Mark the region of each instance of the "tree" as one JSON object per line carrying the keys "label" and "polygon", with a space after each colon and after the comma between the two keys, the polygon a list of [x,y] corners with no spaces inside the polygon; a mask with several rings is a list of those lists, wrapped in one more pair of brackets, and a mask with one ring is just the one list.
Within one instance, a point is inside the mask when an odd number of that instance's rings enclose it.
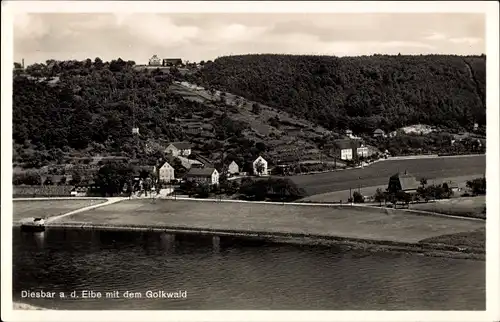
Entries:
{"label": "tree", "polygon": [[255,170],[259,176],[262,175],[265,169],[264,163],[260,160],[256,163],[255,168]]}
{"label": "tree", "polygon": [[73,172],[71,181],[70,182],[71,185],[76,185],[80,184],[82,180],[82,176],[81,173],[74,171],[76,172]]}
{"label": "tree", "polygon": [[353,194],[353,202],[356,203],[364,203],[364,199],[363,194],[362,196],[359,192],[355,191]]}
{"label": "tree", "polygon": [[114,196],[120,192],[125,183],[129,182],[130,178],[133,174],[133,170],[127,165],[122,164],[118,163],[109,163],[100,168],[95,178],[96,185],[100,187],[100,191],[103,196]]}
{"label": "tree", "polygon": [[427,185],[427,179],[425,178],[421,178],[420,181],[421,186],[424,187]]}
{"label": "tree", "polygon": [[202,198],[208,198],[210,195],[210,185],[207,183],[203,183],[205,182],[198,184],[195,190],[197,197]]}
{"label": "tree", "polygon": [[253,103],[252,106],[252,113],[256,114],[260,114],[262,109],[261,105],[257,103]]}
{"label": "tree", "polygon": [[477,179],[467,181],[466,186],[471,190],[474,195],[482,195],[486,194],[486,178],[484,177],[482,178],[475,178]]}
{"label": "tree", "polygon": [[380,207],[383,200],[384,202],[386,198],[384,193],[381,188],[377,188],[374,196],[374,200],[377,202],[379,202]]}

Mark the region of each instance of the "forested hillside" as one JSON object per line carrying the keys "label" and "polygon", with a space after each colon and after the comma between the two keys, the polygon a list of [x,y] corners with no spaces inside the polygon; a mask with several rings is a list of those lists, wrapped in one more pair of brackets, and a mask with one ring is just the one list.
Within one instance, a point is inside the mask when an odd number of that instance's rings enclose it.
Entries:
{"label": "forested hillside", "polygon": [[[272,159],[269,153],[286,153],[269,147],[278,145],[315,148],[315,143],[310,140],[293,137],[294,141],[289,144],[286,133],[296,122],[304,131],[304,135],[320,131],[311,124],[293,120],[284,113],[280,113],[280,121],[276,120],[276,112],[268,109],[256,116],[252,111],[252,103],[239,98],[202,93],[172,82],[183,80],[177,69],[167,70],[134,68],[134,62],[118,59],[107,63],[98,59],[82,61],[50,61],[29,66],[24,72],[21,68],[14,69],[13,86],[13,117],[14,163],[30,168],[35,168],[52,163],[62,163],[66,156],[118,155],[142,159],[146,162],[157,159],[168,142],[186,140],[195,144],[195,151],[216,162],[221,161],[221,152],[225,155],[227,161],[235,160],[241,165],[261,154]],[[132,134],[132,127],[140,128],[138,137]],[[280,122],[289,122],[278,130]],[[270,121],[275,127],[268,125]]]}
{"label": "forested hillside", "polygon": [[222,57],[207,65],[196,76],[192,76],[193,81],[254,100],[289,112],[332,129],[350,128],[357,133],[368,133],[379,127],[386,131],[391,131],[403,126],[419,123],[458,129],[470,129],[475,121],[483,126],[486,121],[485,96],[485,56],[472,57],[435,55],[421,56],[394,56],[380,55],[357,57],[273,55],[267,54]]}

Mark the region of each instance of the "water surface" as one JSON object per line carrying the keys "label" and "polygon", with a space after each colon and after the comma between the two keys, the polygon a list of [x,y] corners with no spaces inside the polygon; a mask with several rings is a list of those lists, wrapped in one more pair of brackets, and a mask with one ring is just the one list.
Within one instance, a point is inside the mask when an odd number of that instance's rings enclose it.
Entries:
{"label": "water surface", "polygon": [[[214,248],[210,238],[195,240],[159,233],[86,231],[50,229],[43,233],[23,233],[17,228],[13,230],[13,299],[27,303],[55,309],[108,310],[228,309],[323,310],[485,310],[485,262],[401,254],[352,252],[340,251],[334,248],[291,245],[224,245]],[[122,294],[126,291],[142,293],[142,298],[59,299],[21,299],[22,290],[58,292],[65,292],[67,297],[74,290],[79,296],[83,290],[99,292],[105,297],[105,292],[118,291]],[[145,297],[147,290],[162,290],[166,292],[186,291],[187,298],[171,299],[154,299]]]}

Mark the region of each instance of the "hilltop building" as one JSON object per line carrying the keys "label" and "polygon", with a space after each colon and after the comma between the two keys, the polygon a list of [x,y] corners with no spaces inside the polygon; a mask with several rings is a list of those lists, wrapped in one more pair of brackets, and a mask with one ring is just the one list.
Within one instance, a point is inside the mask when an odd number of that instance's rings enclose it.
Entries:
{"label": "hilltop building", "polygon": [[149,60],[149,65],[152,66],[160,66],[162,65],[162,61],[161,60],[157,55],[153,55]]}
{"label": "hilltop building", "polygon": [[170,67],[180,67],[183,65],[182,60],[183,59],[177,58],[165,58],[167,59],[163,59],[162,64],[163,66]]}

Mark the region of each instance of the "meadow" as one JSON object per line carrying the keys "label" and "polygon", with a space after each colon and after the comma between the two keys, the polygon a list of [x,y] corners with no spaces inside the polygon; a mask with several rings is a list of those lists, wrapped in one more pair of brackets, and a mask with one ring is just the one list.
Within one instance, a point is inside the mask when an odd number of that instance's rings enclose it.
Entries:
{"label": "meadow", "polygon": [[472,231],[484,227],[484,222],[433,216],[424,216],[399,210],[349,206],[318,206],[290,205],[236,202],[195,201],[173,200],[126,200],[120,202],[75,214],[61,219],[61,223],[91,224],[124,227],[138,226],[145,227],[204,229],[235,231],[304,234],[373,240],[415,243],[423,239],[449,234]]}
{"label": "meadow", "polygon": [[75,210],[85,207],[105,202],[105,199],[98,199],[58,200],[43,200],[13,200],[13,221],[16,222],[26,218],[35,217],[47,218],[60,215]]}

